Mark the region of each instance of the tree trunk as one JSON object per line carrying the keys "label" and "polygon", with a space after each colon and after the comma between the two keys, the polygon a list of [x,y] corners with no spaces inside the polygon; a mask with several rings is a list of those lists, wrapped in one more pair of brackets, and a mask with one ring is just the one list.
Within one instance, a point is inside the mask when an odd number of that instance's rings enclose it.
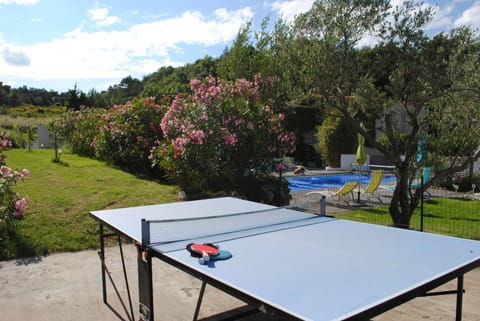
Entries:
{"label": "tree trunk", "polygon": [[471,178],[473,177],[474,171],[474,160],[473,158],[469,158],[469,162],[468,169],[469,167],[468,173],[468,177]]}
{"label": "tree trunk", "polygon": [[397,168],[397,184],[393,194],[389,209],[390,214],[393,222],[393,226],[396,227],[410,229],[410,223],[413,212],[410,200],[409,183],[409,173],[408,168]]}

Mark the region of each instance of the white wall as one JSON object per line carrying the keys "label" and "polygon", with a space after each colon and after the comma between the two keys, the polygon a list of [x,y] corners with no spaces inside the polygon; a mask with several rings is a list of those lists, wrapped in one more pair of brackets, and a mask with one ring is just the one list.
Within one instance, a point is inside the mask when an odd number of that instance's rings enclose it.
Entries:
{"label": "white wall", "polygon": [[[348,170],[352,168],[352,164],[355,164],[355,160],[356,156],[355,154],[341,154],[340,166],[342,170]],[[370,163],[370,158],[368,154],[367,157],[366,161],[364,165],[369,165]]]}

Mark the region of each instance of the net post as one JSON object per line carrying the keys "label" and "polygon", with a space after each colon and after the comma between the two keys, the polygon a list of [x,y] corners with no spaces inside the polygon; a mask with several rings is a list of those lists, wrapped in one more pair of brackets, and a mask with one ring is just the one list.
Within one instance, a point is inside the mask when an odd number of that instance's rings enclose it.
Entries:
{"label": "net post", "polygon": [[320,216],[326,216],[326,198],[323,194],[320,200]]}
{"label": "net post", "polygon": [[150,244],[150,222],[145,219],[141,219],[141,240],[142,244],[139,245],[140,251],[137,260],[138,286],[139,294],[139,321],[150,321],[154,320],[153,288],[152,261],[151,255],[146,247]]}
{"label": "net post", "polygon": [[141,221],[142,247],[147,246],[145,245],[150,244],[150,222],[143,218]]}

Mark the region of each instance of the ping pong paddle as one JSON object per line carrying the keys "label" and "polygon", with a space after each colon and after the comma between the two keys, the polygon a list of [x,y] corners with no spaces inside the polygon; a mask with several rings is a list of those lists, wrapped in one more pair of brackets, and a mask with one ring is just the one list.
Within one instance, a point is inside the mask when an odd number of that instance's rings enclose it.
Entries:
{"label": "ping pong paddle", "polygon": [[218,248],[219,247],[212,244],[204,243],[206,244],[194,243],[189,243],[186,248],[190,252],[192,256],[197,257],[199,257],[199,261],[202,265],[209,261],[211,257],[217,256],[220,252]]}
{"label": "ping pong paddle", "polygon": [[232,256],[231,252],[230,252],[226,250],[219,250],[219,254],[214,256],[211,256],[211,260],[225,260],[231,258]]}

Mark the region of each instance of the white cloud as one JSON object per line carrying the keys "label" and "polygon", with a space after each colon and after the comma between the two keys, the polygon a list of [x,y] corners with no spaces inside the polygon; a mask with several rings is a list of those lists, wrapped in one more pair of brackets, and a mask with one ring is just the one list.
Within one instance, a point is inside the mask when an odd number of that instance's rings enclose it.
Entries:
{"label": "white cloud", "polygon": [[[238,32],[240,26],[244,24],[254,16],[250,9],[230,12],[220,10],[215,10],[216,20],[206,20],[200,12],[196,11],[190,11],[184,12],[181,16],[137,25],[130,29],[130,33],[135,43],[150,43],[147,50],[163,51],[169,48],[173,48],[182,43],[204,45],[208,46],[220,43],[225,43],[234,38]],[[142,47],[136,46],[132,46],[140,49]]]}
{"label": "white cloud", "polygon": [[109,26],[114,24],[120,22],[120,18],[116,16],[107,16],[109,17],[105,17],[105,19],[98,21],[97,20],[97,25],[100,26]]}
{"label": "white cloud", "polygon": [[471,7],[464,11],[462,15],[454,22],[455,27],[457,27],[465,25],[470,26],[474,29],[476,29],[480,28],[480,18],[479,20],[480,12],[480,1],[475,1],[472,5]]}
{"label": "white cloud", "polygon": [[[30,65],[21,67],[10,64],[0,58],[0,74],[4,77],[10,77],[41,80],[54,79],[117,79],[130,75],[142,75],[150,73],[165,65],[177,66],[183,64],[172,59],[169,54],[176,52],[182,52],[181,44],[191,44],[203,46],[210,46],[228,42],[234,39],[238,32],[239,28],[253,17],[252,11],[248,8],[236,11],[228,11],[224,9],[220,9],[213,12],[213,18],[208,19],[199,12],[188,11],[177,17],[135,25],[125,30],[86,32],[83,24],[58,38],[26,46],[17,46],[4,40],[0,33],[0,53],[9,48],[8,53],[22,53],[29,58]],[[102,11],[89,12],[89,16],[96,21],[104,21],[108,16],[108,12]]]}
{"label": "white cloud", "polygon": [[426,26],[425,30],[447,30],[451,29],[453,25],[453,21],[452,14],[455,9],[454,5],[449,4],[444,7],[443,8],[437,5],[433,5],[434,9],[434,16],[432,21]]}
{"label": "white cloud", "polygon": [[6,5],[10,4],[25,5],[34,5],[39,1],[37,0],[0,0],[0,5],[6,4]]}
{"label": "white cloud", "polygon": [[2,83],[4,84],[2,85],[7,85],[13,88],[17,87],[18,85],[19,84],[15,81],[6,81]]}
{"label": "white cloud", "polygon": [[271,4],[272,9],[278,12],[278,15],[283,19],[289,22],[293,21],[296,15],[308,11],[312,6],[314,0],[292,0],[290,1],[276,1]]}
{"label": "white cloud", "polygon": [[13,66],[26,66],[30,65],[30,60],[28,56],[24,53],[19,51],[11,51],[9,47],[6,47],[3,51],[3,52],[2,56],[6,63]]}
{"label": "white cloud", "polygon": [[116,16],[110,16],[108,15],[109,9],[105,7],[102,7],[98,1],[97,1],[93,9],[88,10],[87,14],[91,20],[95,21],[97,26],[109,26],[114,24],[120,22],[120,18]]}

